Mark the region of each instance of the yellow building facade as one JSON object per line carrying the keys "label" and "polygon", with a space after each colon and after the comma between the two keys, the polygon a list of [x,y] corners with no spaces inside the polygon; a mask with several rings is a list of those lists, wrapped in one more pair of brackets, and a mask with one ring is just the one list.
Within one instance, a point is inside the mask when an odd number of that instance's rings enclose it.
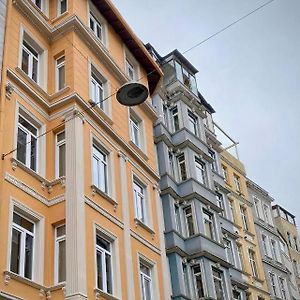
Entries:
{"label": "yellow building facade", "polygon": [[0,282],[0,299],[123,299],[133,300],[146,299],[150,293],[153,299],[169,299],[168,271],[164,248],[163,228],[158,187],[158,175],[152,129],[157,116],[149,100],[137,107],[129,108],[121,105],[116,101],[115,94],[119,87],[130,80],[140,80],[153,93],[162,75],[158,66],[109,0],[86,1],[16,0],[7,2],[6,28],[2,75],[0,121],[1,176],[0,185],[0,268],[3,278]]}
{"label": "yellow building facade", "polygon": [[239,238],[237,242],[240,259],[242,262],[244,278],[248,286],[247,295],[247,299],[254,300],[270,299],[270,295],[268,289],[265,278],[264,271],[262,264],[262,260],[259,249],[252,212],[252,204],[249,199],[246,182],[246,173],[244,165],[236,158],[227,151],[223,151],[221,155],[221,163],[226,186],[230,191],[228,195],[229,204],[233,223],[238,230],[236,233],[238,234]]}

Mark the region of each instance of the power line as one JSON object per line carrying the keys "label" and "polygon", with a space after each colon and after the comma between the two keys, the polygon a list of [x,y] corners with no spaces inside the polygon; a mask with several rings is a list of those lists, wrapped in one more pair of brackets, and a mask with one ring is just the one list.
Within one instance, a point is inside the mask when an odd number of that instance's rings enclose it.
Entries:
{"label": "power line", "polygon": [[[240,18],[226,26],[220,30],[191,47],[181,53],[184,54],[198,47],[212,38],[220,34],[229,28],[233,26],[264,7],[275,1],[276,0],[271,0],[253,10]],[[61,122],[61,123],[38,136],[37,135],[37,139],[42,137],[65,124],[85,112],[94,108],[94,106],[99,105],[113,96],[117,94],[117,88],[116,91],[110,95],[103,99],[97,102],[92,103],[91,105],[84,109],[76,113],[70,118]],[[65,37],[72,46],[73,47],[86,59],[89,59],[66,37],[68,36],[63,35],[63,34],[57,26],[54,26],[60,33],[63,37]],[[18,146],[16,148],[6,153],[2,153],[2,161],[8,155],[12,154],[13,153],[18,150]],[[156,70],[154,69],[138,79],[135,81],[139,81],[155,72]],[[170,62],[170,60],[168,60],[160,65],[161,67]],[[23,145],[25,145],[31,143],[31,141],[28,142]]]}

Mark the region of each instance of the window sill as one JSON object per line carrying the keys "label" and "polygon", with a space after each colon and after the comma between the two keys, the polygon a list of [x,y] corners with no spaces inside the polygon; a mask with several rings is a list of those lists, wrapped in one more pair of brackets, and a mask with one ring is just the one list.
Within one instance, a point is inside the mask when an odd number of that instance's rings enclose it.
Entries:
{"label": "window sill", "polygon": [[143,159],[147,161],[149,160],[148,156],[144,153],[143,149],[140,148],[134,143],[130,140],[129,142],[130,146],[132,146],[137,153],[141,156],[142,156]]}
{"label": "window sill", "polygon": [[36,82],[32,79],[19,67],[16,68],[17,73],[19,73],[25,80],[29,81],[30,84],[34,86],[34,88],[38,90],[42,95],[43,93],[43,95],[46,99],[48,95],[47,93],[44,89],[40,84]]}
{"label": "window sill", "polygon": [[98,107],[97,103],[96,105],[90,98],[89,103],[91,105],[93,105],[94,104],[93,108],[105,121],[111,125],[113,125],[114,122],[113,121],[110,117],[111,116],[108,116],[106,112],[99,107]]}
{"label": "window sill", "polygon": [[118,300],[120,299],[116,297],[101,290],[97,288],[94,289],[95,293],[95,297],[97,300],[101,298],[100,297],[104,298],[108,300]]}
{"label": "window sill", "polygon": [[50,189],[50,187],[52,188],[53,186],[58,184],[61,183],[63,187],[65,183],[65,176],[49,181],[45,178],[41,176],[36,172],[25,165],[21,162],[14,158],[11,158],[12,168],[15,171],[17,167],[18,167],[32,176],[42,183],[42,185]]}
{"label": "window sill", "polygon": [[56,17],[51,20],[52,25],[53,24],[60,20],[64,17],[68,15],[69,11],[68,10],[66,11],[65,12],[61,14],[56,16]]}
{"label": "window sill", "polygon": [[141,221],[137,218],[134,219],[136,226],[137,227],[139,226],[143,228],[153,235],[155,234],[155,231],[147,225]]}
{"label": "window sill", "polygon": [[55,92],[49,96],[49,100],[52,101],[59,97],[60,96],[64,94],[70,90],[70,86],[66,85],[66,86],[58,91]]}
{"label": "window sill", "polygon": [[93,196],[96,194],[98,194],[104,198],[113,205],[114,205],[115,209],[117,208],[118,204],[118,202],[113,199],[107,194],[97,187],[98,186],[92,185],[91,188],[92,188],[92,192]]}

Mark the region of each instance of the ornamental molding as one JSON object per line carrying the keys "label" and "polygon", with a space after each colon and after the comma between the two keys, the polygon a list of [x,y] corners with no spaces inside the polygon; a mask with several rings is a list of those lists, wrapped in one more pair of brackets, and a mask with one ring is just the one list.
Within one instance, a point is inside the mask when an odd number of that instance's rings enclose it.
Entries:
{"label": "ornamental molding", "polygon": [[49,200],[38,193],[32,188],[20,180],[8,173],[6,173],[5,176],[5,180],[18,188],[34,198],[39,201],[45,205],[49,207],[57,204],[66,200],[64,195],[60,195]]}

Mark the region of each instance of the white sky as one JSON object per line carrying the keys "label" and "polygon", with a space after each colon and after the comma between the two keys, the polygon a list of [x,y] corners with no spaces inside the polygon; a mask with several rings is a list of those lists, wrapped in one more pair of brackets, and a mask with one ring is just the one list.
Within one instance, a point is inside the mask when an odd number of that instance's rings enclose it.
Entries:
{"label": "white sky", "polygon": [[[300,105],[299,101],[300,83],[300,0],[276,0],[270,4],[199,47],[186,54],[187,59],[200,71],[197,76],[198,88],[206,99],[216,110],[215,121],[235,139],[240,142],[239,149],[240,158],[246,166],[248,176],[272,195],[278,203],[296,215],[300,225],[300,200],[298,194],[300,183],[298,172],[300,168]],[[267,0],[160,0],[112,0],[129,24],[143,42],[150,42],[161,55],[165,55],[176,48],[182,52],[206,38],[266,2]]]}

